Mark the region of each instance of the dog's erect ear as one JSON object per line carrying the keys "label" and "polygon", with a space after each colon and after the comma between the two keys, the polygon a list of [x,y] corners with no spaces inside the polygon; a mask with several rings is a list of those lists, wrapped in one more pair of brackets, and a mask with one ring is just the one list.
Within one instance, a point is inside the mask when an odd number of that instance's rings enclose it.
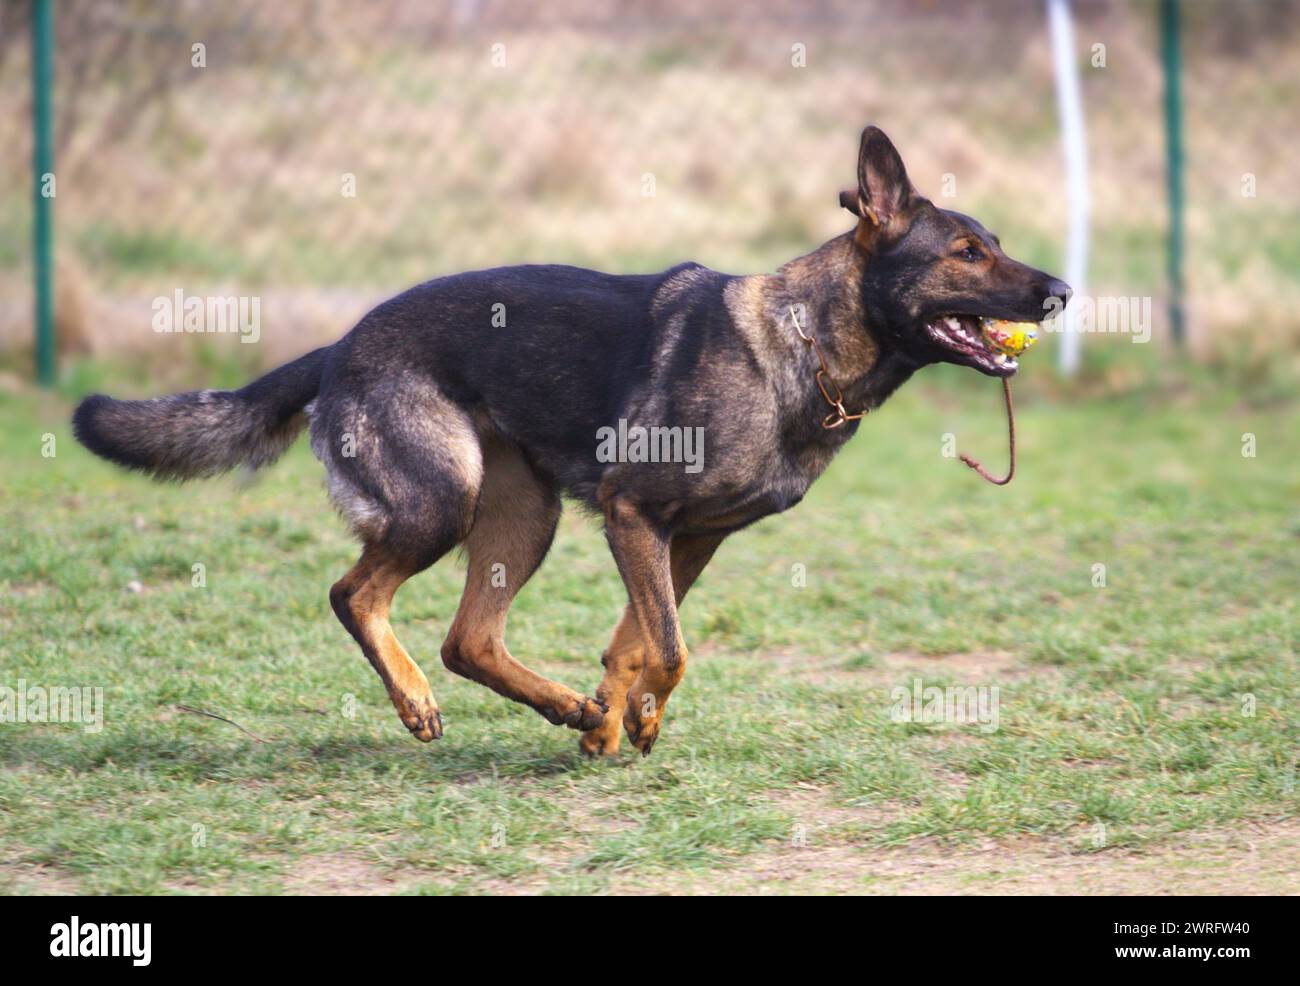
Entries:
{"label": "dog's erect ear", "polygon": [[905,212],[916,193],[907,174],[900,155],[885,133],[875,126],[868,126],[862,133],[859,156],[857,200],[850,205],[843,201],[849,193],[841,193],[841,202],[846,208],[877,226],[887,227]]}

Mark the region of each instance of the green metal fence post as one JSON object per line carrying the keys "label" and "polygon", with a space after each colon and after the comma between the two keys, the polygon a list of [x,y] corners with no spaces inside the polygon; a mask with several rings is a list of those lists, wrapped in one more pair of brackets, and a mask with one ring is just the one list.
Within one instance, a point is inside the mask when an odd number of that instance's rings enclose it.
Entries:
{"label": "green metal fence post", "polygon": [[1172,339],[1177,347],[1183,347],[1185,330],[1183,274],[1184,246],[1184,188],[1183,133],[1181,95],[1181,63],[1178,0],[1160,0],[1160,23],[1164,86],[1164,110],[1167,152],[1167,173],[1169,220],[1167,252],[1170,297],[1169,312]]}
{"label": "green metal fence post", "polygon": [[43,386],[52,386],[55,381],[55,348],[53,299],[52,216],[53,202],[46,189],[46,175],[53,175],[52,114],[53,21],[53,0],[34,0],[32,14],[33,175],[34,296],[35,300],[35,351],[37,380]]}

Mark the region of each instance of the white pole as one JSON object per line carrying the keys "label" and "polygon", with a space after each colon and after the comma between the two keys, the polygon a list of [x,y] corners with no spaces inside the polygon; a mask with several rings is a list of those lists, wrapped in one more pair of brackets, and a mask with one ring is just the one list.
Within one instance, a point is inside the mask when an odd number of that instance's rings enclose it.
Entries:
{"label": "white pole", "polygon": [[[1086,289],[1089,232],[1088,228],[1089,198],[1086,142],[1075,50],[1074,34],[1068,0],[1046,0],[1053,56],[1058,105],[1066,169],[1068,224],[1065,279],[1072,287],[1076,298],[1084,297]],[[1072,376],[1078,367],[1081,337],[1076,328],[1077,303],[1072,302],[1065,310],[1060,323],[1059,369],[1064,376]]]}

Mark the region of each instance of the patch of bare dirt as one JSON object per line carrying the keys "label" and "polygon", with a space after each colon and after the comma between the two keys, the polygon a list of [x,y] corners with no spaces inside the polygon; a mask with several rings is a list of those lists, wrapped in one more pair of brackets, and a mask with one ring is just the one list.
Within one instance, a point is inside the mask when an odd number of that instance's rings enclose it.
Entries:
{"label": "patch of bare dirt", "polygon": [[1057,669],[1024,664],[1011,652],[996,650],[964,652],[933,656],[909,652],[895,652],[881,655],[870,664],[854,667],[837,660],[810,656],[800,650],[785,648],[763,653],[761,660],[778,672],[813,684],[858,683],[865,687],[890,687],[909,684],[912,678],[951,678],[971,684],[991,685],[1060,674]]}
{"label": "patch of bare dirt", "polygon": [[900,652],[883,655],[878,663],[878,673],[887,675],[895,679],[940,675],[953,677],[974,684],[992,684],[1029,677],[1041,673],[1043,669],[1025,667],[1012,653],[998,650],[964,652],[934,656],[924,655],[911,652]]}
{"label": "patch of bare dirt", "polygon": [[791,836],[792,846],[797,840],[811,846],[825,843],[837,829],[850,825],[879,828],[903,818],[907,813],[905,808],[897,803],[847,806],[836,803],[825,789],[809,783],[798,783],[793,788],[769,798],[770,802],[791,815],[796,827]]}
{"label": "patch of bare dirt", "polygon": [[344,854],[306,857],[296,863],[285,878],[283,893],[291,895],[318,896],[324,895],[369,896],[388,895],[400,892],[420,880],[416,879],[400,879],[387,869]]}
{"label": "patch of bare dirt", "polygon": [[780,675],[788,675],[812,684],[851,683],[855,681],[870,684],[866,676],[870,669],[847,667],[840,660],[810,656],[801,650],[790,648],[780,648],[765,652],[757,658]]}
{"label": "patch of bare dirt", "polygon": [[53,867],[38,865],[11,872],[12,879],[3,881],[3,893],[7,895],[65,896],[73,896],[81,893],[80,880]]}
{"label": "patch of bare dirt", "polygon": [[676,887],[673,893],[939,895],[1243,895],[1300,894],[1300,821],[1243,826],[1235,830],[1183,833],[1159,846],[1143,851],[1114,849],[1090,853],[1073,852],[1064,844],[1041,839],[989,840],[975,846],[955,848],[921,841],[885,850],[843,845],[788,847],[749,856],[734,870],[705,873]]}

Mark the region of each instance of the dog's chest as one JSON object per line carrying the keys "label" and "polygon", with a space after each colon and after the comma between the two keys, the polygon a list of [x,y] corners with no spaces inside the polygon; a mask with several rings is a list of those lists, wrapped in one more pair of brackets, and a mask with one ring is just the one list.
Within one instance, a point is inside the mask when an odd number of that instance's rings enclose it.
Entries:
{"label": "dog's chest", "polygon": [[678,521],[684,529],[696,531],[715,531],[739,529],[764,518],[791,509],[802,500],[810,486],[825,469],[834,454],[836,448],[820,445],[805,450],[798,456],[789,458],[773,450],[760,461],[751,459],[745,475],[733,474],[729,482],[703,484],[682,504]]}

